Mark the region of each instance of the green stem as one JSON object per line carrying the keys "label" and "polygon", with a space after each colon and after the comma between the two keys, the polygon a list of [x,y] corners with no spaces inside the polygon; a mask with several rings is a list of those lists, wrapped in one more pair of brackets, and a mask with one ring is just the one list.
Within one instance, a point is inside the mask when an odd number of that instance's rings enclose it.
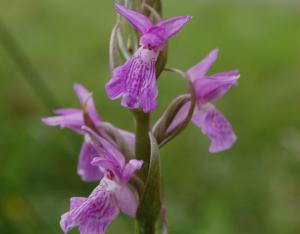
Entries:
{"label": "green stem", "polygon": [[155,222],[151,222],[150,220],[147,222],[142,222],[138,221],[137,230],[137,234],[156,234],[156,231]]}
{"label": "green stem", "polygon": [[134,112],[136,124],[136,136],[135,149],[136,159],[145,161],[141,170],[139,170],[138,175],[143,181],[144,182],[146,181],[149,167],[151,149],[150,146],[149,132],[150,128],[150,114],[148,113],[143,113],[143,112],[139,110],[135,110]]}
{"label": "green stem", "polygon": [[[143,160],[144,163],[142,169],[138,173],[139,178],[147,185],[148,180],[149,180],[148,176],[150,164],[151,152],[151,147],[149,135],[150,125],[150,114],[144,113],[139,110],[135,110],[134,112],[136,124],[136,143],[135,147],[136,159]],[[144,200],[146,193],[147,187],[143,192],[142,196],[140,196],[141,202],[140,206],[142,206],[141,211],[140,209],[141,215],[138,214],[137,223],[137,227],[136,229],[138,234],[155,234],[156,217],[152,217],[152,203],[154,198],[148,192],[147,196],[148,194],[152,198]]]}

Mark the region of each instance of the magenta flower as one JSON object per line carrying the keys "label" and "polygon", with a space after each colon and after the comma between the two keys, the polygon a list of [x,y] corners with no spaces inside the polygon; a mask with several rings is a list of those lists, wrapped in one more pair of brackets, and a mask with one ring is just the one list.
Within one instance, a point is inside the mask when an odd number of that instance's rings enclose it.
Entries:
{"label": "magenta flower", "polygon": [[[218,51],[216,48],[205,58],[199,63],[190,69],[187,73],[189,78],[192,82],[196,93],[196,100],[197,104],[193,116],[192,120],[195,125],[202,129],[202,132],[210,138],[211,142],[209,150],[212,153],[223,151],[229,149],[235,143],[237,138],[232,129],[231,125],[227,120],[222,113],[221,114],[211,102],[220,99],[232,86],[236,84],[239,78],[238,70],[233,70],[226,72],[218,73],[207,77],[207,73],[209,69],[217,59]],[[169,130],[173,128],[186,117],[189,109],[190,103],[187,103],[179,112],[169,128]]]}
{"label": "magenta flower", "polygon": [[64,108],[55,110],[54,113],[58,115],[54,117],[43,118],[42,121],[46,124],[50,126],[59,126],[62,128],[68,128],[76,132],[82,133],[81,127],[84,125],[83,112],[84,105],[88,113],[95,126],[96,126],[102,121],[95,107],[94,101],[91,93],[80,84],[74,84],[74,90],[78,97],[82,107],[82,109],[72,108]]}
{"label": "magenta flower", "polygon": [[122,98],[122,105],[129,108],[142,108],[144,112],[151,112],[156,106],[156,100],[158,93],[156,82],[156,73],[155,66],[159,53],[164,47],[168,39],[178,33],[181,29],[192,17],[186,16],[180,16],[160,21],[156,26],[145,16],[135,11],[129,9],[119,4],[115,4],[115,8],[117,12],[128,20],[141,34],[140,43],[140,47],[133,56],[123,65],[114,69],[112,78],[106,85],[106,89],[108,96],[112,99]]}
{"label": "magenta flower", "polygon": [[[43,118],[42,121],[49,126],[59,126],[62,128],[68,128],[80,134],[84,135],[84,141],[80,151],[79,160],[77,168],[77,172],[81,177],[83,181],[96,181],[101,179],[103,175],[96,166],[91,165],[92,160],[97,157],[97,153],[93,144],[89,136],[82,131],[82,127],[85,125],[84,120],[84,116],[83,109],[85,108],[91,120],[96,127],[101,123],[101,119],[95,107],[93,99],[91,93],[80,84],[75,84],[74,89],[81,103],[82,109],[70,108],[66,108],[55,110],[54,112],[58,116]],[[120,134],[122,134],[127,141],[131,148],[134,143],[134,135],[130,133],[123,130],[119,130]]]}
{"label": "magenta flower", "polygon": [[70,210],[66,213],[62,215],[60,223],[61,227],[66,234],[73,228],[77,226],[79,227],[80,234],[104,234],[108,226],[118,215],[120,210],[131,217],[135,217],[138,204],[136,197],[127,185],[128,182],[136,171],[140,169],[143,163],[142,161],[130,160],[127,164],[123,155],[108,141],[101,137],[91,130],[84,127],[85,131],[93,136],[103,147],[96,147],[100,157],[93,160],[92,164],[99,167],[104,176],[99,185],[93,191],[88,198],[80,197],[71,198],[70,205]]}

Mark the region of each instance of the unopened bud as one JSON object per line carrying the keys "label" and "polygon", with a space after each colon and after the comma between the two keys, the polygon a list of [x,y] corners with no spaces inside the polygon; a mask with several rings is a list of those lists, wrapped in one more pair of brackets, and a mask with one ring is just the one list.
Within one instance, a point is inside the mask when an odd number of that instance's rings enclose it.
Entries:
{"label": "unopened bud", "polygon": [[[190,103],[190,96],[191,95],[187,94],[178,97],[173,100],[161,117],[157,122],[153,128],[153,133],[158,142],[159,146],[163,142],[164,142],[166,138],[174,129],[178,127],[178,125],[182,124],[180,120],[176,125],[176,118],[183,107]],[[183,122],[186,118],[186,116],[183,116]]]}
{"label": "unopened bud", "polygon": [[165,70],[175,73],[179,75],[184,78],[188,83],[189,94],[183,95],[178,97],[174,99],[170,105],[168,106],[166,110],[162,116],[157,122],[153,128],[153,133],[157,140],[160,148],[167,143],[175,137],[182,131],[183,131],[191,120],[194,112],[196,101],[195,91],[191,82],[187,77],[185,72],[172,68],[166,68]]}

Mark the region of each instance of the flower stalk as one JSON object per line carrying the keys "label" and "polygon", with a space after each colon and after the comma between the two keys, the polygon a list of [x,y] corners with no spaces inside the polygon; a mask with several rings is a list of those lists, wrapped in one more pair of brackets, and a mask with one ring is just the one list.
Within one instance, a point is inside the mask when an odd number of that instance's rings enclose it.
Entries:
{"label": "flower stalk", "polygon": [[143,111],[139,110],[133,110],[133,112],[135,119],[136,130],[135,131],[136,135],[135,148],[135,154],[137,159],[145,161],[144,162],[142,169],[137,173],[144,183],[147,177],[150,159],[150,141],[149,137],[150,121],[150,114],[148,113],[144,113]]}
{"label": "flower stalk", "polygon": [[155,139],[151,134],[149,137],[150,123],[150,114],[144,112],[140,110],[133,110],[134,118],[135,116],[136,132],[135,151],[136,159],[141,160],[144,162],[143,166],[137,174],[141,180],[145,183],[144,189],[142,193],[139,193],[140,198],[140,202],[139,207],[137,211],[137,221],[136,230],[137,234],[156,234],[157,225],[157,221],[159,216],[161,206],[160,181],[160,164],[159,151],[158,146]]}
{"label": "flower stalk", "polygon": [[145,184],[145,189],[143,194],[140,198],[140,203],[137,212],[136,216],[137,222],[137,230],[139,234],[155,234],[159,232],[157,232],[158,224],[158,219],[160,215],[162,205],[161,202],[161,188],[160,165],[160,159],[159,148],[156,140],[152,133],[149,133],[149,137],[151,146],[150,161],[149,160],[148,175]]}

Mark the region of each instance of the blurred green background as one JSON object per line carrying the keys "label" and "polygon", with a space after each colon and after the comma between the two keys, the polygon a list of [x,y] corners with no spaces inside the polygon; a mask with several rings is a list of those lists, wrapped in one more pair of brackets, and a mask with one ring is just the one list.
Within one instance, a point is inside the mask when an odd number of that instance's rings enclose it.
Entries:
{"label": "blurred green background", "polygon": [[[253,1],[163,0],[166,17],[178,15],[194,15],[193,21],[179,34],[170,41],[170,53],[169,66],[187,69],[196,63],[215,47],[220,48],[220,57],[212,71],[221,71],[236,68],[240,68],[241,76],[239,86],[232,89],[217,105],[230,120],[239,138],[237,143],[232,150],[212,156],[208,152],[209,140],[192,124],[175,140],[162,150],[162,168],[165,200],[168,210],[171,234],[300,234],[300,1],[271,0]],[[50,109],[46,107],[41,99],[42,90],[33,89],[31,83],[25,80],[5,49],[0,44],[0,234],[62,233],[59,227],[60,215],[68,209],[70,196],[87,196],[96,184],[84,184],[76,174],[77,157],[82,138],[68,131],[43,126],[40,119],[50,114]],[[43,77],[44,81],[59,101],[59,107],[79,105],[72,88],[73,82],[80,82],[93,91],[98,107],[103,119],[121,127],[133,130],[132,115],[117,102],[109,101],[104,91],[104,84],[109,80],[108,57],[108,42],[115,17],[112,0],[91,0],[87,1],[71,0],[0,0],[0,16],[32,62]],[[157,118],[173,97],[185,91],[183,80],[173,75],[165,74],[159,80],[159,106],[152,118]],[[122,215],[109,228],[108,234],[120,233],[125,234],[133,233],[133,221]]]}

